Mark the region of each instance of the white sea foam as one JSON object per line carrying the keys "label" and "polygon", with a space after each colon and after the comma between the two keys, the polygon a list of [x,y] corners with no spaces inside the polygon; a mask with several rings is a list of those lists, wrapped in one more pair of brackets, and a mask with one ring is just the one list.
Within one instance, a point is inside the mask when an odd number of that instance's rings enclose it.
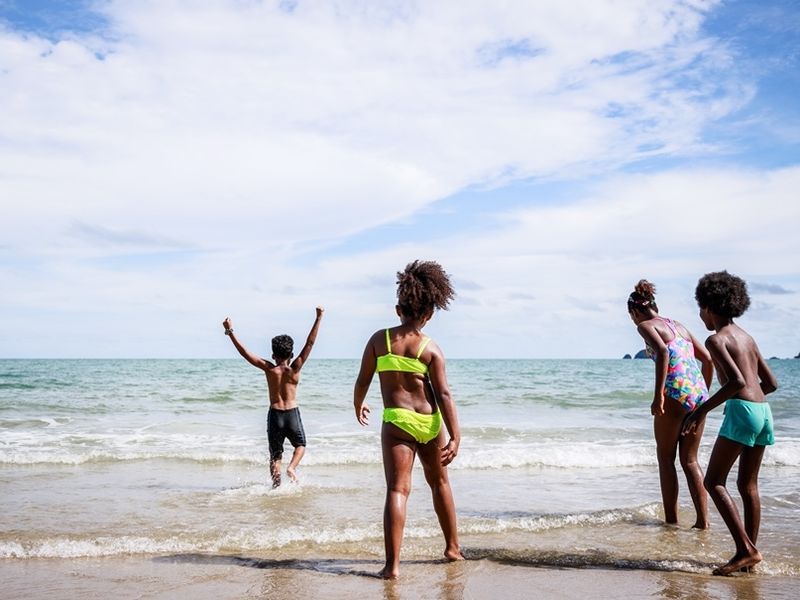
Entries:
{"label": "white sea foam", "polygon": [[484,534],[516,531],[529,532],[538,532],[570,527],[608,526],[616,523],[649,521],[657,518],[658,504],[649,504],[636,509],[620,509],[562,515],[554,514],[534,516],[502,517],[476,519],[460,524],[460,530],[465,533]]}
{"label": "white sea foam", "polygon": [[[266,441],[258,438],[179,434],[157,435],[137,433],[115,434],[49,435],[32,435],[30,431],[21,433],[10,429],[0,443],[0,464],[25,465],[47,464],[64,465],[78,465],[87,463],[159,460],[204,463],[238,463],[257,466],[268,465]],[[479,444],[471,440],[464,440],[457,458],[449,467],[454,470],[475,469],[481,470],[531,468],[583,469],[604,468],[626,468],[657,465],[654,442],[648,439],[627,442],[543,440],[528,442]],[[334,443],[319,436],[317,440],[310,439],[303,466],[338,466],[379,465],[381,461],[380,446],[376,440]],[[800,439],[785,438],[767,449],[763,464],[767,467],[800,467]],[[707,460],[714,440],[710,435],[701,447],[701,461]]]}
{"label": "white sea foam", "polygon": [[156,554],[165,553],[188,552],[196,550],[196,545],[190,542],[182,542],[176,539],[164,540],[156,540],[145,537],[123,536],[119,537],[103,537],[92,539],[74,539],[63,537],[57,537],[29,543],[9,542],[0,542],[0,558],[69,558],[100,557],[133,554]]}
{"label": "white sea foam", "polygon": [[[355,521],[331,526],[304,525],[268,528],[243,527],[218,534],[208,533],[194,540],[185,534],[160,539],[144,536],[103,536],[87,539],[70,536],[59,536],[38,540],[8,540],[0,542],[0,558],[66,558],[110,556],[130,554],[151,554],[193,552],[214,552],[246,549],[250,551],[281,548],[293,544],[313,543],[319,545],[327,545],[382,540],[383,534],[381,523],[364,524]],[[645,518],[655,509],[644,507],[639,509],[599,511],[592,513],[491,518],[463,518],[459,530],[465,534],[503,533],[512,531],[535,532],[567,527],[603,526]],[[406,528],[405,537],[409,539],[438,537],[441,532],[435,520],[422,520]],[[250,486],[246,489],[257,492],[266,486]]]}
{"label": "white sea foam", "polygon": [[88,539],[77,539],[73,537],[58,536],[41,540],[20,541],[12,540],[0,542],[0,558],[72,558],[113,556],[135,554],[149,554],[239,551],[243,549],[250,551],[277,549],[296,543],[335,544],[382,539],[382,528],[378,523],[367,526],[339,528],[293,527],[278,527],[267,530],[242,529],[211,537],[193,540],[183,536],[176,536],[164,539],[159,539],[143,536],[104,536]]}

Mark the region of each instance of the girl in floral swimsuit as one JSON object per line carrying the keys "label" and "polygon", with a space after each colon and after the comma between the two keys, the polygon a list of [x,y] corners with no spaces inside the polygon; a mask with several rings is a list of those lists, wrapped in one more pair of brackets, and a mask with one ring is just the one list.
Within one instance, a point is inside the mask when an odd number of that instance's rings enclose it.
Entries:
{"label": "girl in floral swimsuit", "polygon": [[[709,353],[681,323],[660,316],[655,301],[655,285],[642,279],[630,295],[627,304],[629,314],[646,344],[648,354],[655,362],[655,385],[651,413],[654,417],[654,430],[665,519],[668,524],[676,524],[678,520],[678,479],[674,460],[678,453],[696,512],[696,521],[693,527],[703,529],[708,528],[708,504],[703,482],[703,473],[697,461],[697,454],[704,427],[704,420],[700,420],[692,434],[681,436],[681,427],[685,416],[708,399],[708,387],[713,375],[713,364]],[[700,361],[701,369],[695,359]]]}

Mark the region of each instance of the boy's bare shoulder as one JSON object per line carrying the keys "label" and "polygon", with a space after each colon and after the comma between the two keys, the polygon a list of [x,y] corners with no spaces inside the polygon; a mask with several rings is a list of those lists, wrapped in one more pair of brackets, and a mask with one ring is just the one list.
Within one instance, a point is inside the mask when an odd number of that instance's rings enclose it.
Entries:
{"label": "boy's bare shoulder", "polygon": [[706,339],[706,347],[710,350],[719,352],[724,350],[733,355],[737,355],[750,350],[755,346],[755,342],[751,336],[745,331],[738,327],[735,331],[721,331],[713,334]]}
{"label": "boy's bare shoulder", "polygon": [[706,348],[710,350],[718,350],[725,346],[725,341],[720,333],[714,333],[706,338],[705,343]]}

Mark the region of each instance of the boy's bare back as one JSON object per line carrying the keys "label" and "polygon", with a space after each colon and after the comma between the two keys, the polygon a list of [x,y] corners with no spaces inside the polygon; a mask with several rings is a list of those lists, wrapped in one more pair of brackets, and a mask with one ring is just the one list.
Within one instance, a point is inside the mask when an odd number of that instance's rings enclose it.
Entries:
{"label": "boy's bare back", "polygon": [[296,395],[300,375],[299,370],[295,371],[292,366],[284,363],[264,368],[269,392],[270,407],[275,409],[286,410],[293,408],[297,406]]}
{"label": "boy's bare back", "polygon": [[740,386],[736,393],[736,397],[745,400],[757,402],[765,402],[765,396],[763,382],[774,379],[754,339],[745,331],[734,323],[730,323],[719,330],[706,340],[706,345],[712,357],[721,385],[725,385],[729,380],[733,380]]}

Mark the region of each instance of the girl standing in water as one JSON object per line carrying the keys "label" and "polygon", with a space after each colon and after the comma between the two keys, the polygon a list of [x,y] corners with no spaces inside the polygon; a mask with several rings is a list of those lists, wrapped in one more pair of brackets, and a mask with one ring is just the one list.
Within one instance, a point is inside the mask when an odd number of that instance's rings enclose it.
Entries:
{"label": "girl standing in water", "polygon": [[370,409],[365,400],[374,372],[378,372],[384,407],[382,419],[381,442],[387,490],[383,517],[385,542],[386,562],[380,574],[384,579],[396,578],[399,574],[399,560],[414,458],[419,455],[427,482],[431,489],[434,508],[445,539],[444,556],[450,560],[462,560],[458,537],[455,508],[446,466],[457,456],[460,442],[460,431],[456,410],[447,381],[444,356],[438,346],[422,333],[423,326],[433,317],[435,309],[446,309],[455,294],[447,274],[438,263],[430,261],[414,261],[398,274],[397,311],[401,325],[375,332],[366,344],[354,390],[354,407],[357,420],[363,426],[367,425]]}
{"label": "girl standing in water", "polygon": [[[709,353],[684,326],[677,322],[659,315],[655,299],[655,285],[645,280],[640,280],[627,300],[628,311],[646,345],[648,355],[655,361],[655,385],[651,413],[654,417],[654,428],[662,498],[666,523],[677,524],[678,502],[678,480],[674,458],[679,453],[681,466],[685,474],[696,513],[695,528],[704,529],[708,527],[708,504],[703,482],[703,473],[697,461],[697,454],[705,423],[704,419],[697,420],[697,427],[689,434],[681,436],[681,427],[685,416],[708,399],[708,388],[713,376],[713,365]],[[698,367],[695,358],[701,362],[702,370]]]}

